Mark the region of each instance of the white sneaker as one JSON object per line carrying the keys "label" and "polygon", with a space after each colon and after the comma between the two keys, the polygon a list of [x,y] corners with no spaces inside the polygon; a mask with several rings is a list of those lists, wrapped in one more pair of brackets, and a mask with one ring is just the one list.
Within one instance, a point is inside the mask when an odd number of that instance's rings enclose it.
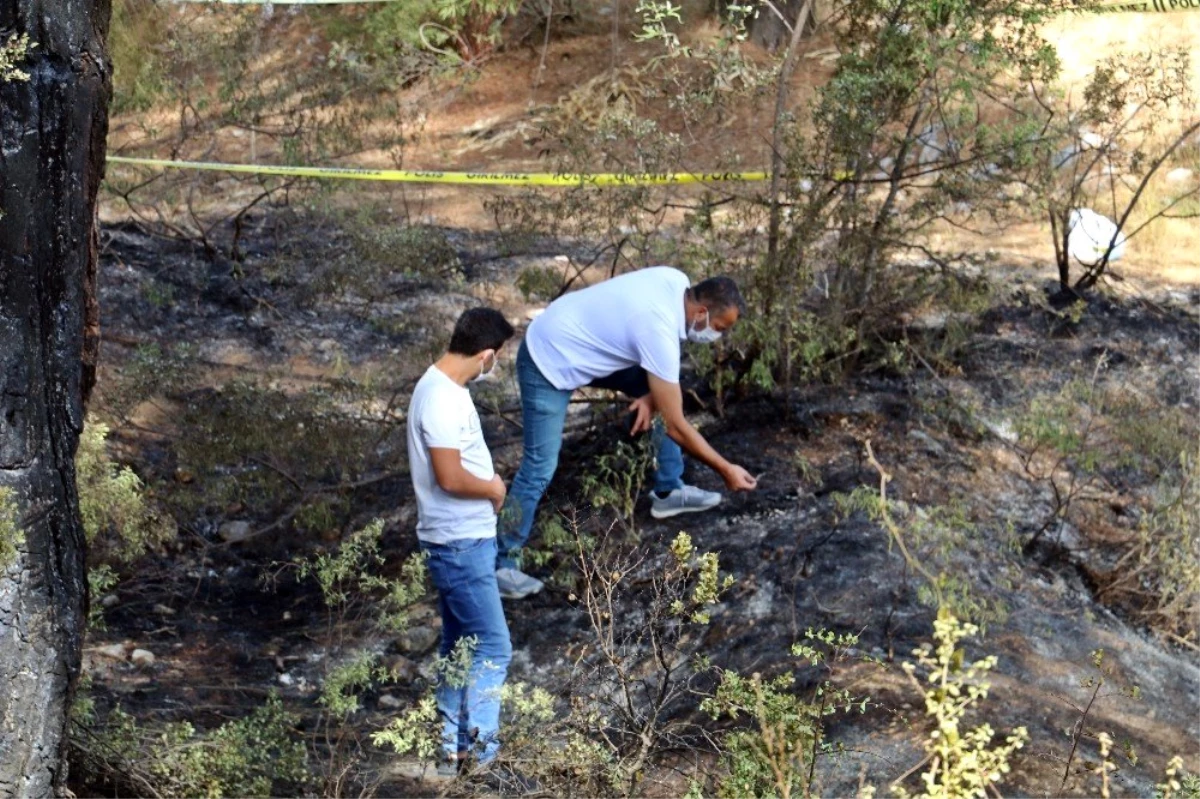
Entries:
{"label": "white sneaker", "polygon": [[680,488],[672,491],[666,497],[660,498],[656,493],[651,492],[652,505],[651,514],[655,519],[663,519],[684,513],[697,512],[708,510],[719,504],[722,498],[721,494],[717,492],[710,492],[693,486],[685,485]]}
{"label": "white sneaker", "polygon": [[497,568],[496,577],[501,597],[505,599],[521,599],[541,591],[544,587],[543,582],[532,577],[515,568]]}

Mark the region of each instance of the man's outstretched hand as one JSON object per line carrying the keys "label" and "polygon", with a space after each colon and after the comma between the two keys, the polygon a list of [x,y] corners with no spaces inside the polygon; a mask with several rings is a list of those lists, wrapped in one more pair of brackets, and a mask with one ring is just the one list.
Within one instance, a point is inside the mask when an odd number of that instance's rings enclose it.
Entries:
{"label": "man's outstretched hand", "polygon": [[635,435],[650,430],[655,410],[655,406],[651,395],[647,394],[633,401],[627,409],[635,415],[630,434]]}
{"label": "man's outstretched hand", "polygon": [[740,466],[734,465],[730,465],[728,469],[722,475],[728,488],[735,491],[745,491],[754,490],[757,486],[757,480],[746,470]]}

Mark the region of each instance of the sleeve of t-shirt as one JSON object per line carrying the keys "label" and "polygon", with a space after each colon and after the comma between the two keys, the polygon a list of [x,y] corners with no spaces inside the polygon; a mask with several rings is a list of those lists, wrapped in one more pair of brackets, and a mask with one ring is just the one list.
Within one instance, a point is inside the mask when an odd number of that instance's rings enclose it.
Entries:
{"label": "sleeve of t-shirt", "polygon": [[680,345],[677,331],[663,320],[653,319],[646,324],[639,326],[634,332],[634,343],[638,356],[640,366],[648,372],[669,383],[678,383],[680,371]]}
{"label": "sleeve of t-shirt", "polygon": [[434,396],[424,404],[419,422],[422,441],[428,448],[443,448],[459,450],[462,448],[462,430],[466,417],[461,411],[460,403],[451,401],[447,397]]}

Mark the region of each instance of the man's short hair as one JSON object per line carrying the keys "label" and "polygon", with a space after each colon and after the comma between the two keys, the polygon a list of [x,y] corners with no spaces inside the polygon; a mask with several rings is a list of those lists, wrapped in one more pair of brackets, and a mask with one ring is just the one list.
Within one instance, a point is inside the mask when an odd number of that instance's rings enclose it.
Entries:
{"label": "man's short hair", "polygon": [[692,287],[691,291],[694,300],[702,304],[712,312],[718,314],[725,312],[729,308],[737,307],[740,316],[746,313],[745,302],[735,281],[727,276],[716,276],[704,280]]}
{"label": "man's short hair", "polygon": [[450,340],[449,352],[453,354],[472,356],[489,349],[499,349],[514,333],[514,329],[500,312],[494,309],[485,307],[476,307],[464,311],[457,321]]}

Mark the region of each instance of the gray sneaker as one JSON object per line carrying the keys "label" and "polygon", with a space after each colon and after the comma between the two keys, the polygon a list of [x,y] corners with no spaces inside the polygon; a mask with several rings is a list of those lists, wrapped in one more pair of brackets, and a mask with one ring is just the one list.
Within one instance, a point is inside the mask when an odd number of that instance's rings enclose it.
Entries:
{"label": "gray sneaker", "polygon": [[717,492],[709,492],[693,486],[685,485],[669,493],[665,498],[660,498],[656,493],[651,493],[652,504],[651,515],[656,519],[663,519],[684,513],[696,512],[708,510],[719,504],[722,498],[721,494]]}
{"label": "gray sneaker", "polygon": [[497,568],[496,577],[501,597],[505,599],[521,599],[541,591],[544,586],[542,582],[515,568]]}

